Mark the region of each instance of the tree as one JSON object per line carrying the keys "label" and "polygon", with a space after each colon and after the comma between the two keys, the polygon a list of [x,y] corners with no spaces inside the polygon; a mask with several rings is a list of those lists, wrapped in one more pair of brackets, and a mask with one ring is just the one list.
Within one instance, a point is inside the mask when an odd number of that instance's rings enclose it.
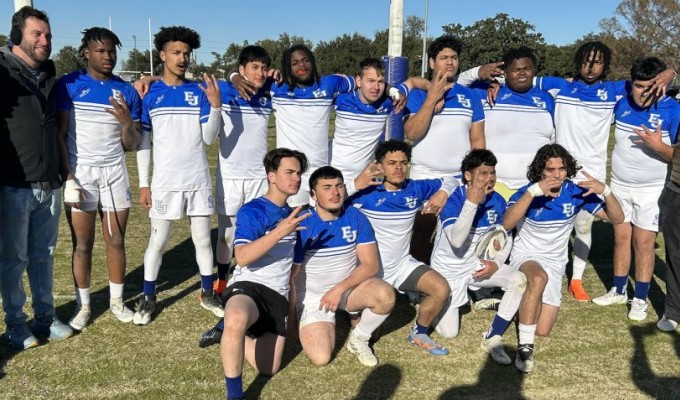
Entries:
{"label": "tree", "polygon": [[666,62],[669,67],[676,69],[680,67],[680,14],[680,3],[676,0],[622,0],[616,9],[614,16],[600,21],[600,26],[603,31],[602,39],[612,50],[613,55],[612,66],[612,77],[628,78],[628,70],[635,59],[646,56],[657,56]]}
{"label": "tree", "polygon": [[77,48],[70,46],[63,46],[54,58],[57,76],[60,76],[71,72],[78,69],[85,68],[86,64],[85,60],[79,56]]}
{"label": "tree", "polygon": [[[127,58],[123,65],[122,69],[128,71],[139,71],[148,74],[150,69],[149,53],[148,49],[143,52],[137,49],[131,49]],[[162,62],[157,50],[153,49],[154,74],[158,74]]]}
{"label": "tree", "polygon": [[355,76],[358,72],[358,63],[368,56],[379,57],[383,54],[376,54],[375,46],[372,40],[358,33],[352,35],[344,34],[335,38],[328,42],[322,41],[315,47],[314,51],[319,70],[321,74],[336,73],[341,73]]}

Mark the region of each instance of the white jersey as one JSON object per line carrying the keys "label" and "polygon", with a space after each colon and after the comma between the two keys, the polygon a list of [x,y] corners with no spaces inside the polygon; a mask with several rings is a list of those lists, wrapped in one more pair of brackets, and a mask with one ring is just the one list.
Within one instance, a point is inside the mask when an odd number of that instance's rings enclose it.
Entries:
{"label": "white jersey", "polygon": [[[485,129],[486,147],[494,153],[498,161],[496,166],[497,180],[512,189],[517,189],[527,183],[527,169],[539,148],[546,144],[554,142],[554,126],[553,122],[554,100],[549,94],[537,88],[533,88],[524,93],[516,93],[506,86],[502,86],[499,92],[494,106],[490,107],[484,97]],[[475,89],[483,93],[487,93],[483,90]]]}
{"label": "white jersey", "polygon": [[674,145],[677,141],[678,129],[680,125],[680,105],[673,99],[669,97],[664,97],[658,100],[656,104],[644,109],[637,106],[629,95],[617,102],[614,113],[616,120],[615,137],[616,141],[612,154],[611,170],[612,174],[612,182],[618,185],[630,187],[663,187],[667,176],[670,163],[662,158],[659,154],[642,144],[635,143],[640,138],[632,129],[639,129],[643,125],[654,131],[660,126],[663,144]]}
{"label": "white jersey", "polygon": [[124,161],[124,151],[121,140],[122,131],[123,127],[117,119],[105,110],[114,108],[109,101],[109,97],[119,100],[124,99],[127,104],[134,122],[139,122],[141,117],[142,105],[140,97],[131,85],[116,76],[112,76],[109,80],[100,81],[93,78],[88,74],[86,69],[82,69],[61,77],[57,83],[57,106],[60,111],[69,111],[69,119],[67,135],[67,145],[70,165],[107,166],[117,165]]}
{"label": "white jersey", "polygon": [[295,248],[294,263],[302,265],[306,277],[305,284],[307,297],[321,296],[340,282],[348,277],[357,266],[359,262],[356,250],[357,246],[375,243],[375,235],[368,219],[357,209],[349,206],[337,219],[329,221],[322,220],[314,208],[308,211],[311,215],[299,224],[306,229],[299,231]]}
{"label": "white jersey", "polygon": [[263,88],[248,101],[242,98],[231,83],[218,81],[222,98],[222,117],[224,124],[224,128],[220,133],[219,166],[222,179],[265,179],[266,175],[263,164],[263,160],[268,148],[267,138],[269,118],[272,111],[271,99],[268,95],[268,88]]}
{"label": "white jersey", "polygon": [[[602,81],[591,84],[587,84],[579,80],[569,82],[563,78],[549,77],[535,78],[535,85],[539,88],[547,91],[555,97],[555,113],[556,143],[560,144],[566,148],[584,170],[597,179],[604,182],[606,177],[607,149],[613,115],[614,107],[619,99],[626,95],[626,81]],[[580,180],[585,178],[580,172],[575,179]]]}
{"label": "white jersey", "polygon": [[[245,281],[261,284],[275,291],[288,298],[290,273],[293,259],[294,248],[296,241],[296,232],[294,231],[283,238],[262,256],[248,265],[236,265],[233,275],[228,284]],[[234,247],[245,245],[259,239],[275,228],[281,220],[288,217],[292,211],[288,204],[280,207],[264,197],[259,197],[247,203],[238,211],[234,236]]]}
{"label": "white jersey", "polygon": [[330,159],[330,165],[340,170],[343,174],[345,181],[353,180],[373,158],[374,151],[381,136],[384,132],[386,120],[393,109],[391,98],[384,98],[373,104],[365,104],[361,101],[358,90],[352,92],[339,95],[336,100],[336,109],[335,128]]}
{"label": "white jersey", "polygon": [[145,132],[153,131],[153,176],[151,186],[151,190],[178,191],[211,190],[211,178],[204,149],[201,123],[207,122],[210,111],[210,105],[206,97],[195,82],[189,82],[176,86],[170,86],[160,80],[153,83],[143,101],[142,126]]}
{"label": "white jersey", "polygon": [[451,193],[458,183],[453,177],[443,179],[415,180],[406,179],[401,189],[396,191],[388,191],[384,185],[372,186],[356,193],[348,198],[347,203],[359,208],[370,221],[375,233],[381,260],[381,276],[385,281],[392,282],[393,275],[397,274],[400,263],[404,260],[410,258],[409,249],[415,217],[422,205],[434,194],[441,189]]}
{"label": "white jersey", "polygon": [[431,267],[441,274],[448,280],[455,280],[469,277],[479,266],[480,262],[475,252],[475,248],[482,234],[486,232],[490,226],[501,223],[506,209],[506,203],[502,196],[495,192],[487,196],[485,200],[478,205],[473,220],[468,236],[461,248],[453,248],[446,235],[444,229],[455,224],[458,220],[466,200],[467,187],[461,184],[449,198],[439,216],[437,230],[431,260]]}
{"label": "white jersey", "polygon": [[[461,85],[456,84],[444,94],[444,107],[441,112],[434,115],[428,130],[424,135],[413,143],[412,158],[411,179],[439,178],[459,174],[461,163],[465,155],[471,148],[469,135],[472,124],[483,121],[485,117],[480,97],[477,93],[470,89]],[[415,88],[409,95],[403,115],[415,114],[420,110],[427,96],[427,91]]]}
{"label": "white jersey", "polygon": [[[555,198],[544,196],[534,198],[525,214],[516,227],[517,233],[514,239],[511,258],[540,257],[564,265],[568,260],[568,246],[570,235],[575,223],[576,214],[583,210],[595,215],[605,206],[604,201],[598,196],[592,193],[584,198],[583,194],[588,190],[575,185],[572,181],[564,180],[559,196]],[[508,208],[512,207],[527,190],[531,184],[527,184],[512,195],[508,203]]]}

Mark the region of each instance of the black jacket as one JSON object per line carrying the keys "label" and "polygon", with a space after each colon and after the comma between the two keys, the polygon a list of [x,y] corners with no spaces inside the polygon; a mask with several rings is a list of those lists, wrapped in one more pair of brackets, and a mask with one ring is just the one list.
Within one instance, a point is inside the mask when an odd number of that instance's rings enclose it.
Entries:
{"label": "black jacket", "polygon": [[56,74],[54,64],[51,60],[44,62],[37,80],[21,60],[12,54],[9,47],[2,47],[0,51],[0,113],[3,117],[0,121],[0,185],[23,187],[31,187],[31,184],[38,184],[47,189],[55,189],[61,187],[60,170],[60,156],[56,118]]}

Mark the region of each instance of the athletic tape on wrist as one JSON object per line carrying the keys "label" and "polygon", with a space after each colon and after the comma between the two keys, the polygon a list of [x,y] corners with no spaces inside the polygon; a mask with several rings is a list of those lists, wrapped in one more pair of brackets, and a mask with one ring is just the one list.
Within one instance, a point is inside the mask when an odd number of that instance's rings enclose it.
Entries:
{"label": "athletic tape on wrist", "polygon": [[544,194],[542,189],[541,188],[539,183],[535,183],[528,188],[527,192],[533,197],[543,196]]}
{"label": "athletic tape on wrist", "polygon": [[64,195],[64,202],[76,203],[81,201],[81,195],[79,190],[77,190],[82,188],[72,179],[70,179],[65,182]]}
{"label": "athletic tape on wrist", "polygon": [[601,194],[604,198],[612,193],[610,186],[605,184],[603,192]]}

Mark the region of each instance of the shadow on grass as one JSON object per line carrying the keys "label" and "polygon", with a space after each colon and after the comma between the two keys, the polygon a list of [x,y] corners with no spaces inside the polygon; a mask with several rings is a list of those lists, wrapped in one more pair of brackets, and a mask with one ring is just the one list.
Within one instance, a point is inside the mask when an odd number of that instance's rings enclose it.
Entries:
{"label": "shadow on grass", "polygon": [[[654,323],[652,323],[642,326],[631,326],[629,331],[634,342],[634,352],[631,358],[631,377],[636,386],[642,391],[652,397],[658,399],[676,399],[680,398],[680,372],[676,372],[676,376],[657,376],[652,369],[649,358],[645,348],[645,337],[654,336],[659,334]],[[664,333],[672,336],[673,342],[673,346],[676,356],[680,359],[680,333],[675,332]]]}
{"label": "shadow on grass", "polygon": [[522,393],[522,388],[525,375],[515,369],[513,365],[507,366],[503,366],[498,364],[489,356],[480,372],[477,383],[473,385],[467,385],[456,387],[452,387],[440,395],[439,400],[462,399],[525,399]]}
{"label": "shadow on grass", "polygon": [[391,364],[385,364],[374,368],[361,385],[359,391],[353,400],[378,400],[389,399],[393,397],[402,379],[402,373],[399,367]]}
{"label": "shadow on grass", "polygon": [[405,295],[397,293],[396,298],[395,305],[390,315],[387,319],[378,329],[379,337],[386,336],[413,322],[416,316],[416,308],[409,303]]}

